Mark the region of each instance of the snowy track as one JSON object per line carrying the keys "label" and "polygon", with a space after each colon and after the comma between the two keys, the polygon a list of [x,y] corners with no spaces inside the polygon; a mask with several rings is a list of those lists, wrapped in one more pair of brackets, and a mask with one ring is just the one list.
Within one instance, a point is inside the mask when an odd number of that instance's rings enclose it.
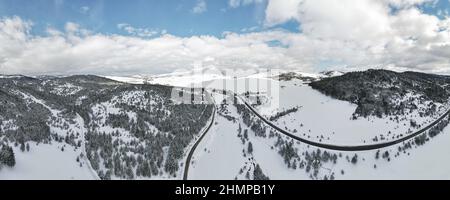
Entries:
{"label": "snowy track", "polygon": [[240,98],[244,103],[254,114],[268,125],[273,128],[285,135],[293,139],[313,146],[331,150],[344,151],[366,151],[379,149],[395,145],[403,142],[413,138],[425,132],[437,124],[447,116],[450,114],[450,110],[448,111],[439,118],[432,123],[420,130],[416,132],[402,138],[392,141],[383,143],[363,145],[352,146],[342,145],[337,145],[321,143],[316,142],[299,137],[280,128],[271,122],[261,115],[246,101],[241,97]]}

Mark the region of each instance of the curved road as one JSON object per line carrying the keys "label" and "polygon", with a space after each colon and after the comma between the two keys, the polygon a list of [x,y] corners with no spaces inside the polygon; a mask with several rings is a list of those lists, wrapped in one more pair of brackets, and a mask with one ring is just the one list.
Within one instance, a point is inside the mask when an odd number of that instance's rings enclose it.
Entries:
{"label": "curved road", "polygon": [[214,124],[216,112],[216,106],[214,102],[213,103],[213,113],[212,118],[210,123],[201,136],[195,143],[191,149],[189,153],[185,163],[185,167],[184,171],[183,180],[187,180],[189,169],[190,164],[193,154],[195,151],[197,147],[204,137],[209,130],[212,126]]}
{"label": "curved road", "polygon": [[450,114],[450,110],[448,111],[435,121],[422,129],[416,132],[402,138],[393,141],[382,143],[363,145],[354,146],[338,145],[320,143],[302,138],[286,131],[282,129],[275,125],[257,112],[250,104],[241,97],[239,97],[250,110],[263,121],[268,125],[273,128],[285,135],[293,139],[313,146],[331,150],[344,151],[363,151],[374,150],[391,146],[401,143],[405,141],[413,138],[425,132],[434,126],[441,121]]}

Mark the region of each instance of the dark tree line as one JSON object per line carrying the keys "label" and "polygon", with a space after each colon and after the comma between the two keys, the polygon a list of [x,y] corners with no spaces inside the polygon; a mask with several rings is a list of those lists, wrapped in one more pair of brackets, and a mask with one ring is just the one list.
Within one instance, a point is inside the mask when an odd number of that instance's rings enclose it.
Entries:
{"label": "dark tree line", "polygon": [[275,121],[282,117],[287,115],[291,113],[294,113],[298,111],[298,108],[296,107],[280,112],[276,113],[275,115],[270,117],[269,120],[271,121]]}

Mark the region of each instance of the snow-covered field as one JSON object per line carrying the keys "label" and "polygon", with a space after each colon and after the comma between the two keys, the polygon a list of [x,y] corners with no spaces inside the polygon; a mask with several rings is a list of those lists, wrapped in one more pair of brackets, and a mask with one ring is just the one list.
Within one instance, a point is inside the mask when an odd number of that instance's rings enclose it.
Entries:
{"label": "snow-covered field", "polygon": [[[247,127],[249,134],[249,140],[253,145],[253,154],[244,156],[248,143],[243,144],[238,135],[239,123],[243,128],[242,118],[235,123],[218,115],[217,122],[201,143],[194,155],[192,169],[189,174],[189,179],[245,179],[245,173],[249,170],[251,179],[255,164],[260,165],[264,173],[271,179],[293,179],[291,180],[332,178],[337,179],[450,179],[450,174],[447,170],[450,166],[450,160],[445,156],[450,144],[450,128],[446,128],[441,134],[422,146],[415,146],[411,149],[399,151],[405,143],[378,150],[359,152],[346,152],[332,151],[309,146],[298,142],[294,142],[295,148],[300,155],[299,162],[305,159],[305,152],[313,153],[319,149],[333,155],[338,155],[336,162],[325,162],[321,164],[317,177],[299,167],[295,169],[287,166],[275,146],[278,137],[266,138],[258,137]],[[376,143],[372,140],[376,135],[382,143],[380,135],[384,136],[386,142],[420,129],[410,127],[409,121],[398,124],[387,118],[376,118],[351,120],[351,117],[357,106],[347,102],[333,99],[314,90],[299,80],[295,81],[280,82],[280,96],[269,97],[273,101],[279,98],[279,102],[255,107],[268,118],[278,112],[298,106],[299,110],[278,119],[275,124],[292,132],[295,128],[300,136],[325,143],[353,145],[361,144]],[[414,119],[423,127],[433,121],[446,111],[447,105],[442,105],[438,113],[430,118],[420,118],[417,113],[408,114],[405,119]],[[221,80],[209,86],[215,89],[230,88],[220,84],[230,82]],[[239,116],[233,106],[228,106],[229,116]],[[238,86],[238,93],[243,93],[250,87]],[[350,161],[356,154],[358,158],[356,165]],[[220,102],[221,95],[216,95],[216,102]],[[286,136],[280,135],[285,141],[291,141]],[[382,154],[389,152],[389,157],[383,158]],[[261,94],[266,94],[263,88]],[[378,152],[380,158],[375,158]],[[238,172],[243,169],[243,174]]]}
{"label": "snow-covered field", "polygon": [[[416,111],[400,117],[399,124],[389,117],[379,118],[375,117],[352,119],[352,115],[355,111],[356,105],[328,97],[310,87],[300,80],[278,81],[267,77],[263,74],[255,74],[246,78],[232,78],[220,76],[213,76],[202,79],[193,76],[161,77],[150,80],[138,77],[127,78],[119,77],[110,77],[120,81],[138,84],[145,82],[186,87],[193,85],[204,87],[213,95],[218,113],[215,118],[215,122],[194,152],[189,169],[188,179],[214,180],[229,179],[253,179],[255,169],[258,165],[269,179],[290,179],[294,180],[315,179],[450,179],[450,157],[447,156],[450,144],[450,127],[445,128],[442,133],[432,138],[423,145],[414,145],[408,149],[402,149],[409,142],[414,143],[414,139],[397,145],[377,150],[357,152],[342,152],[323,149],[303,144],[277,132],[266,126],[266,136],[257,135],[251,128],[245,125],[242,114],[232,102],[234,92],[242,97],[251,96],[245,100],[256,104],[254,96],[261,96],[261,104],[253,107],[268,119],[283,111],[294,108],[298,110],[273,120],[274,124],[303,138],[324,143],[338,145],[359,145],[391,141],[409,134],[432,122],[447,111],[448,105],[438,105],[438,112],[430,117],[420,117]],[[17,165],[13,168],[3,167],[0,171],[0,179],[99,179],[86,158],[79,158],[80,154],[85,154],[84,141],[79,149],[57,141],[50,144],[38,144],[30,142],[30,151],[22,152],[19,147],[14,147]],[[131,121],[136,121],[136,113],[118,109],[115,104],[128,103],[144,108],[152,106],[158,99],[141,104],[136,100],[145,94],[139,91],[129,93],[124,93],[108,101],[93,105],[94,122],[105,124],[106,118],[111,114],[126,114]],[[79,133],[77,140],[84,138],[85,129],[83,119],[77,115],[71,122],[62,118],[61,123],[49,124],[52,133],[63,137],[70,134],[56,124],[67,124],[71,133]],[[120,139],[125,141],[118,146],[123,148],[135,139],[126,129],[107,126],[97,126],[94,131],[112,135],[114,139]],[[62,112],[51,108],[42,101],[22,92],[23,97],[31,103],[40,104],[50,110],[52,116],[57,119]],[[178,163],[180,167],[176,174],[176,179],[182,178],[185,158],[195,142],[200,137],[199,133],[185,150],[183,157]],[[287,159],[280,151],[290,143],[297,155]],[[9,121],[1,121],[0,126],[4,130],[17,128]],[[160,173],[149,179],[175,179],[170,174]],[[411,127],[410,122],[412,118],[420,127]],[[227,106],[219,104],[228,96]],[[157,129],[148,124],[146,125],[156,133]],[[226,95],[222,95],[222,90],[232,91]],[[106,171],[101,160],[100,170]],[[71,86],[63,86],[67,89],[77,89]],[[167,156],[167,148],[165,148],[164,161]],[[137,175],[134,179],[145,179]],[[252,152],[248,150],[251,142]],[[325,154],[329,157],[321,160]],[[111,179],[120,179],[114,175]],[[320,156],[314,159],[317,152]],[[323,75],[308,75],[318,77]],[[120,135],[113,135],[118,131]],[[259,119],[253,116],[252,120]]]}
{"label": "snow-covered field", "polygon": [[[265,96],[266,101],[261,105],[256,107],[259,113],[263,115],[268,119],[272,116],[279,112],[294,108],[299,110],[286,115],[274,121],[277,126],[306,139],[329,144],[358,145],[372,143],[376,143],[394,140],[412,133],[431,123],[445,113],[449,107],[448,105],[442,105],[436,114],[431,117],[420,117],[417,110],[404,116],[399,116],[400,120],[398,123],[390,117],[379,118],[375,117],[352,119],[352,115],[355,111],[357,106],[348,102],[334,99],[323,94],[313,89],[299,80],[279,81],[280,89],[279,94],[273,94],[278,96]],[[410,122],[411,118],[421,127],[411,127]]]}
{"label": "snow-covered field", "polygon": [[[17,146],[12,144],[16,158],[16,165],[13,169],[5,167],[0,172],[0,180],[7,179],[35,179],[39,180],[46,179],[54,180],[69,179],[81,180],[98,179],[96,172],[91,168],[90,163],[85,156],[84,135],[86,131],[84,127],[84,121],[78,114],[73,120],[68,121],[61,115],[61,111],[52,108],[45,104],[45,102],[31,95],[16,91],[26,99],[28,103],[35,103],[43,106],[51,112],[51,119],[48,119],[48,124],[50,129],[50,133],[57,135],[62,138],[70,135],[75,136],[75,142],[79,143],[80,147],[76,147],[63,143],[55,142],[48,144],[40,144],[33,142],[28,143],[30,150],[23,151]],[[4,130],[5,126],[1,128]]]}
{"label": "snow-covered field", "polygon": [[[311,176],[313,172],[306,172],[304,168],[297,167],[296,169],[287,166],[274,144],[278,141],[278,137],[257,137],[239,118],[236,122],[230,121],[220,115],[216,118],[217,122],[200,144],[193,157],[191,168],[188,178],[205,180],[230,179],[245,179],[246,172],[250,171],[250,178],[256,164],[260,165],[263,171],[270,179],[287,180],[317,179]],[[426,145],[412,148],[403,152],[397,151],[401,144],[379,150],[380,157],[376,158],[377,150],[358,152],[343,152],[320,149],[321,153],[327,151],[330,155],[338,155],[336,162],[323,162],[318,171],[317,180],[325,177],[337,179],[450,179],[450,159],[447,155],[450,142],[450,128],[446,128],[442,133],[431,140]],[[311,153],[316,152],[318,148],[300,143],[294,141],[294,146],[300,156],[297,163],[305,160],[305,152]],[[248,130],[249,141],[253,144],[253,154],[247,153],[248,141],[243,144],[238,135],[239,126]],[[228,116],[238,116],[235,106],[227,106]],[[350,161],[355,154],[359,157],[356,165]],[[383,158],[382,154],[386,151],[390,153],[390,159]],[[220,102],[222,95],[215,94],[216,101]],[[285,141],[290,141],[290,138],[280,135]],[[244,169],[242,174],[238,171]]]}
{"label": "snow-covered field", "polygon": [[[0,180],[77,180],[89,180],[96,179],[96,175],[93,173],[84,159],[79,159],[80,163],[76,161],[81,152],[80,148],[76,150],[72,147],[61,143],[45,144],[38,144],[30,142],[30,151],[22,152],[18,147],[14,147],[14,150],[16,158],[16,166],[13,168],[4,167],[0,172]],[[65,147],[64,151],[60,150]]]}
{"label": "snow-covered field", "polygon": [[[248,160],[242,156],[242,145],[241,141],[237,136],[238,125],[217,114],[215,122],[216,121],[207,134],[198,146],[194,154],[192,159],[188,176],[188,179],[225,179],[227,180],[232,179],[236,176],[240,169],[245,163]],[[225,96],[218,94],[214,94],[215,101],[221,103]],[[237,114],[235,110],[231,110],[231,115],[236,116]]]}
{"label": "snow-covered field", "polygon": [[154,76],[144,76],[140,75],[128,77],[114,76],[104,76],[107,78],[118,81],[123,82],[134,84],[144,84],[142,83],[154,84],[167,85],[181,87],[186,87],[197,84],[201,84],[201,83],[213,80],[228,78],[230,78],[222,74],[218,71],[213,70],[207,73],[199,71],[183,72],[177,72],[173,73]]}
{"label": "snow-covered field", "polygon": [[[340,179],[388,179],[413,180],[417,179],[422,180],[450,180],[450,158],[448,155],[450,143],[450,127],[447,127],[443,132],[443,133],[429,141],[426,145],[410,150],[409,154],[404,154],[394,159],[389,162],[385,160],[376,160],[374,156],[374,151],[370,152],[363,152],[359,153],[365,160],[357,165],[353,165],[350,163],[343,162],[334,168],[339,168],[346,169],[347,174],[337,177]],[[394,152],[396,147],[389,148]],[[377,165],[377,169],[374,169],[374,165]]]}

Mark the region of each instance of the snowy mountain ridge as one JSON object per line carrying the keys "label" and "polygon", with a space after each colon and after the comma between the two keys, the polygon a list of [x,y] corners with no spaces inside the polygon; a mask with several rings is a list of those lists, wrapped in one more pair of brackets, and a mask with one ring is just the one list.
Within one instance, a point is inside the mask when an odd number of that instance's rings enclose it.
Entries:
{"label": "snowy mountain ridge", "polygon": [[[180,179],[184,177],[189,179],[354,179],[449,178],[450,159],[446,159],[450,130],[446,128],[450,120],[446,114],[450,107],[448,100],[448,77],[411,72],[399,73],[381,70],[371,70],[362,72],[309,74],[300,72],[259,73],[237,78],[220,75],[209,75],[204,79],[184,74],[162,76],[152,80],[140,77],[119,77],[79,76],[56,77],[50,76],[31,77],[19,76],[0,79],[0,179]],[[386,147],[362,151],[346,151],[324,148],[315,143],[339,146],[360,146],[393,143]],[[200,100],[201,104],[177,104],[171,96],[183,93]],[[198,91],[168,85],[188,86],[206,80],[207,87]],[[279,93],[261,92],[266,82],[280,87]],[[248,80],[261,80],[263,84],[247,87]],[[237,89],[233,90],[232,83],[237,83]],[[438,166],[432,164],[438,161],[442,164]],[[190,165],[185,170],[187,159]],[[51,165],[55,160],[62,161]],[[261,116],[270,122],[263,121]]]}

